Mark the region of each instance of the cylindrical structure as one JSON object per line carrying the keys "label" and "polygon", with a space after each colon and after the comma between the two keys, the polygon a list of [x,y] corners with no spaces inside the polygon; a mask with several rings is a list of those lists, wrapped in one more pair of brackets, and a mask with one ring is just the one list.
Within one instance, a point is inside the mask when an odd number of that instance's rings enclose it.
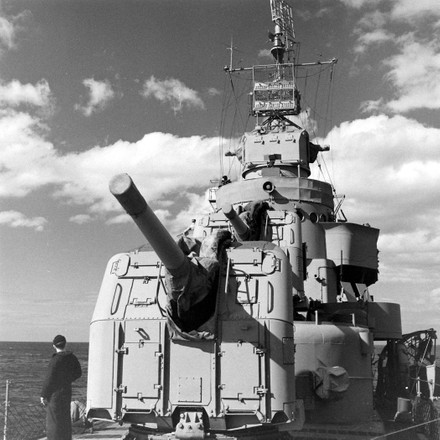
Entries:
{"label": "cylindrical structure", "polygon": [[[371,419],[373,412],[373,378],[371,366],[372,339],[368,328],[342,324],[338,325],[327,323],[316,325],[312,322],[295,322],[295,370],[297,397],[304,400],[307,420],[313,423],[345,424],[366,422]],[[349,387],[337,400],[324,400],[316,395],[316,389],[319,384],[314,380],[318,369],[324,367],[331,368],[336,366],[344,368],[349,375]]]}
{"label": "cylindrical structure", "polygon": [[250,233],[249,228],[238,215],[230,203],[226,203],[222,206],[222,210],[224,214],[228,219],[232,225],[239,239],[244,241],[248,239]]}
{"label": "cylindrical structure", "polygon": [[287,248],[293,275],[293,286],[298,293],[302,296],[304,293],[304,274],[303,267],[302,226],[300,219],[295,209],[295,215],[293,215],[293,221],[290,230],[290,235]]}
{"label": "cylindrical structure", "polygon": [[181,274],[188,264],[188,260],[175,241],[153,212],[141,194],[128,174],[119,174],[112,178],[109,185],[110,191],[114,195],[121,205],[133,219],[160,259],[171,274],[177,276]]}

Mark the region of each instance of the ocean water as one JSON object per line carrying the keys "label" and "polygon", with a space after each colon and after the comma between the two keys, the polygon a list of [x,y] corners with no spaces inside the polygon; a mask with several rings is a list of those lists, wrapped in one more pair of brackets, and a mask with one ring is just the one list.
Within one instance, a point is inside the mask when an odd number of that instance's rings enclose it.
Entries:
{"label": "ocean water", "polygon": [[[8,440],[28,440],[41,438],[44,434],[45,416],[45,411],[40,402],[40,393],[50,359],[54,351],[50,342],[0,342],[0,428],[4,426],[6,390],[6,381],[9,381],[8,410]],[[88,343],[68,343],[67,349],[76,355],[82,367],[82,377],[72,384],[72,400],[78,400],[85,404],[86,400],[87,371],[88,363]]]}
{"label": "ocean water", "polygon": [[[9,399],[12,405],[32,405],[40,403],[40,396],[42,384],[47,370],[48,364],[54,352],[51,343],[33,342],[0,342],[0,401],[4,403],[5,397],[5,392],[6,380],[10,380],[9,391]],[[82,400],[85,404],[86,396],[88,350],[88,343],[68,343],[67,350],[71,351],[77,356],[82,368],[82,377],[73,383],[72,389],[73,395],[73,399]]]}

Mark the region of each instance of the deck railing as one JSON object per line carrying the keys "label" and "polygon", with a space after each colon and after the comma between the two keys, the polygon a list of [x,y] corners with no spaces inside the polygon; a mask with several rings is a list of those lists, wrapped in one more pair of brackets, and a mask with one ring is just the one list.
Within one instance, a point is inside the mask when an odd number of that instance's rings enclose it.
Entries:
{"label": "deck railing", "polygon": [[[45,422],[46,412],[44,407],[40,404],[14,404],[10,402],[14,392],[13,381],[7,380],[5,386],[5,398],[4,405],[0,407],[0,418],[3,422],[3,440],[37,440],[45,437]],[[74,395],[73,400],[85,403],[86,396],[78,395]],[[76,417],[80,419],[85,416],[85,406]]]}

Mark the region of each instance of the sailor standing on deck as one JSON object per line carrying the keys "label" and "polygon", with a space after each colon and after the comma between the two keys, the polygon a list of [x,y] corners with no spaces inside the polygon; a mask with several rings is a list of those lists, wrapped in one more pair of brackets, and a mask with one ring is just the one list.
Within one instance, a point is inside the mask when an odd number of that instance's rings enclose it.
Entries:
{"label": "sailor standing on deck", "polygon": [[72,436],[71,420],[70,415],[70,406],[72,390],[71,383],[80,377],[82,373],[80,364],[75,355],[71,352],[66,351],[66,340],[64,336],[58,335],[53,339],[53,346],[56,352],[50,361],[46,377],[43,384],[41,395],[41,402],[46,408],[46,428],[47,440],[71,440]]}

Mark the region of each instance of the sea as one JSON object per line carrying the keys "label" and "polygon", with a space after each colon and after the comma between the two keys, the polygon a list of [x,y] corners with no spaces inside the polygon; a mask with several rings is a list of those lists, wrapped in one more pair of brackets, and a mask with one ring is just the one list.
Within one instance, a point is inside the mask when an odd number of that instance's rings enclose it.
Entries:
{"label": "sea", "polygon": [[[49,362],[54,352],[51,342],[6,342],[0,341],[0,427],[5,428],[5,416],[7,416],[7,440],[32,440],[44,437],[45,411],[40,402],[41,390]],[[86,404],[86,396],[88,361],[88,343],[77,343],[69,342],[66,349],[73,352],[77,356],[82,368],[82,376],[72,384],[72,400],[77,400],[82,403]]]}

